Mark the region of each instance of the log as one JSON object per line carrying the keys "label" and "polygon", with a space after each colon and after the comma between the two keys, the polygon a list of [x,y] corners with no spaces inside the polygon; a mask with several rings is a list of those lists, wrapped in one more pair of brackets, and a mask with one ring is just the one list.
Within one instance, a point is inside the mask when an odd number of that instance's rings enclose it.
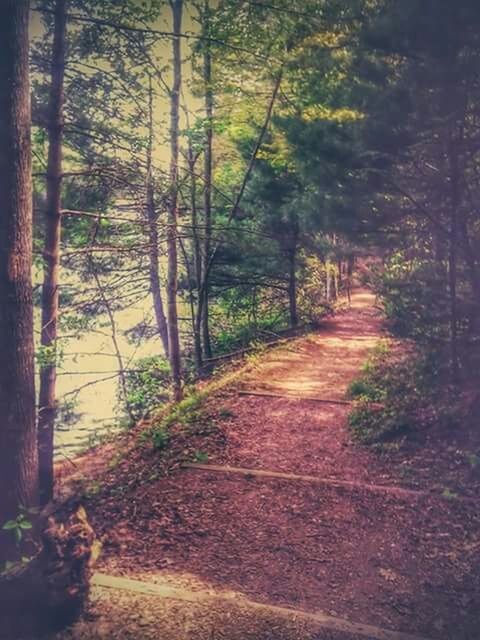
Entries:
{"label": "log", "polygon": [[286,399],[310,401],[314,402],[327,404],[350,405],[353,403],[347,400],[333,399],[322,398],[314,396],[307,396],[299,394],[298,395],[287,393],[282,393],[259,389],[239,389],[238,394],[242,396],[251,396],[268,397]]}
{"label": "log", "polygon": [[11,570],[0,575],[0,618],[2,622],[2,632],[6,632],[8,638],[14,638],[18,635],[29,634],[39,634],[59,630],[76,620],[83,610],[88,598],[93,565],[98,555],[100,546],[90,525],[84,508],[80,506],[62,522],[52,516],[48,517],[47,525],[41,535],[42,546],[34,558],[27,564],[18,564]]}
{"label": "log", "polygon": [[297,481],[309,483],[348,489],[390,494],[403,497],[420,498],[428,495],[427,491],[411,489],[389,485],[375,485],[370,483],[329,478],[275,471],[227,466],[229,465],[220,465],[196,463],[182,463],[183,468],[198,470],[213,473],[220,473],[241,475],[247,478],[268,478]]}

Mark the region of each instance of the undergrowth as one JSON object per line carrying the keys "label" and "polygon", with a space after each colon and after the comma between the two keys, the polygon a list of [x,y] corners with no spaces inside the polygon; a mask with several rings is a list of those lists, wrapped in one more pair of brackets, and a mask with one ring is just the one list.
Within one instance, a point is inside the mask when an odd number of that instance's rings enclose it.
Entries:
{"label": "undergrowth", "polygon": [[168,444],[170,436],[170,430],[173,425],[178,425],[184,428],[200,421],[203,417],[202,410],[202,405],[208,396],[208,392],[193,390],[178,403],[172,406],[168,412],[154,419],[153,423],[143,434],[143,440],[150,438],[154,449],[158,450],[162,450],[166,448]]}
{"label": "undergrowth", "polygon": [[455,424],[459,408],[452,402],[447,388],[442,382],[443,377],[441,369],[432,354],[423,353],[407,343],[402,345],[388,341],[381,341],[374,350],[363,367],[359,376],[350,384],[348,394],[354,401],[354,406],[349,415],[349,423],[356,439],[363,443],[383,447],[398,446],[402,439],[419,436],[430,426],[436,422],[447,426]]}
{"label": "undergrowth", "polygon": [[227,371],[221,369],[217,372],[217,376],[202,388],[195,387],[187,388],[184,399],[175,404],[170,405],[168,409],[160,411],[153,419],[151,423],[142,433],[142,441],[150,441],[156,451],[161,451],[167,448],[174,426],[184,430],[189,430],[192,434],[207,435],[214,429],[214,425],[210,424],[204,406],[207,400],[216,392],[232,384],[245,373],[246,369],[256,365],[254,354],[248,360],[246,366]]}

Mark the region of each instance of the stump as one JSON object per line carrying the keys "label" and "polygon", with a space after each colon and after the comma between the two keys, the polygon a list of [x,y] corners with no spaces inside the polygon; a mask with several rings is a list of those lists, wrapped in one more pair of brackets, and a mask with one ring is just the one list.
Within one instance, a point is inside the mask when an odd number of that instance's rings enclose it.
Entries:
{"label": "stump", "polygon": [[0,633],[5,633],[7,638],[33,633],[37,634],[58,630],[71,623],[80,615],[88,598],[93,564],[98,555],[99,544],[89,523],[84,509],[81,505],[63,521],[50,516],[41,535],[42,547],[35,557],[26,565],[21,565],[0,576],[0,617],[2,621]]}

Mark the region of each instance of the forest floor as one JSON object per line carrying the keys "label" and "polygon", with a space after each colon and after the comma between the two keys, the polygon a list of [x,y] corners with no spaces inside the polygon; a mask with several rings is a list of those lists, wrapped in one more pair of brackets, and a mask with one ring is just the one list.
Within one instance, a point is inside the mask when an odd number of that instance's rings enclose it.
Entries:
{"label": "forest floor", "polygon": [[385,333],[372,294],[359,290],[353,296],[351,308],[326,321],[321,329],[261,356],[240,381],[209,397],[188,440],[178,438],[175,457],[194,462],[189,468],[165,462],[165,455],[145,446],[111,463],[87,502],[88,513],[104,544],[88,613],[70,629],[55,636],[55,640],[135,639],[190,640],[357,640],[364,638],[399,640],[426,638],[445,640],[479,640],[480,630],[480,516],[476,499],[479,480],[464,459],[465,442],[454,435],[441,441],[427,438],[405,449],[381,454],[353,442],[348,428],[345,392],[372,348]]}

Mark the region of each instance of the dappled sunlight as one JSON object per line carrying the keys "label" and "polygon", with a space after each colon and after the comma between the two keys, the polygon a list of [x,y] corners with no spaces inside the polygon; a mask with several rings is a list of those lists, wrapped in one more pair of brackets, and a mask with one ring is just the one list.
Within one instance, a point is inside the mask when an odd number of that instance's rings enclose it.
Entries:
{"label": "dappled sunlight", "polygon": [[380,320],[378,314],[372,313],[370,305],[374,299],[373,294],[359,290],[354,293],[350,309],[340,314],[330,321],[325,323],[324,327],[306,339],[297,341],[294,345],[280,352],[266,355],[261,365],[248,380],[249,387],[301,396],[317,396],[327,399],[344,399],[348,385],[371,350],[379,340]]}

